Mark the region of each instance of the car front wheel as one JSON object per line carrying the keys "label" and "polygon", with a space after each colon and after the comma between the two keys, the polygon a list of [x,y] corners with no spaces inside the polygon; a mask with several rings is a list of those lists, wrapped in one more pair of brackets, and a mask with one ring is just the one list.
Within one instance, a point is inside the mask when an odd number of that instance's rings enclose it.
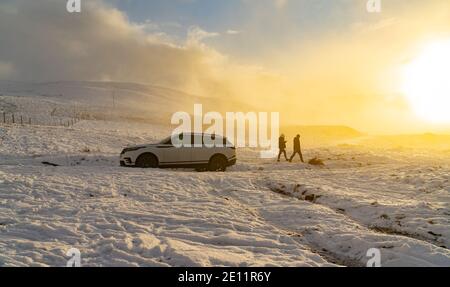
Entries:
{"label": "car front wheel", "polygon": [[157,168],[158,166],[158,161],[156,157],[152,154],[144,154],[140,156],[139,156],[137,160],[136,161],[136,167],[143,168]]}

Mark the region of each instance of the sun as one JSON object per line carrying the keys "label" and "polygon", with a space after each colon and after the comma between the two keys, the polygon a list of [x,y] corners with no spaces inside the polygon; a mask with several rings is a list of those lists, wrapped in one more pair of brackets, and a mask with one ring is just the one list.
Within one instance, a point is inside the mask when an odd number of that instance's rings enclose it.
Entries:
{"label": "sun", "polygon": [[424,48],[420,55],[405,67],[403,74],[403,85],[402,89],[415,113],[424,120],[434,123],[450,123],[450,41],[444,41],[431,44]]}

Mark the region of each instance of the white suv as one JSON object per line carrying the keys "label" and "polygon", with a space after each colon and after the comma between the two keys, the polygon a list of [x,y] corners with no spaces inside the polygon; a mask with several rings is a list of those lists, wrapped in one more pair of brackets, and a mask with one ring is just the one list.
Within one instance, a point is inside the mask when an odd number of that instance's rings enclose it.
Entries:
{"label": "white suv", "polygon": [[[120,166],[147,168],[161,168],[184,167],[190,167],[200,169],[206,169],[210,171],[225,171],[227,167],[231,166],[236,164],[236,150],[226,138],[219,136],[203,134],[183,133],[177,138],[190,137],[190,143],[202,143],[198,146],[193,144],[185,144],[180,147],[172,143],[172,137],[169,137],[157,144],[140,145],[126,148],[121,152],[120,159]],[[205,145],[204,138],[213,139],[215,143],[221,143],[214,145]]]}

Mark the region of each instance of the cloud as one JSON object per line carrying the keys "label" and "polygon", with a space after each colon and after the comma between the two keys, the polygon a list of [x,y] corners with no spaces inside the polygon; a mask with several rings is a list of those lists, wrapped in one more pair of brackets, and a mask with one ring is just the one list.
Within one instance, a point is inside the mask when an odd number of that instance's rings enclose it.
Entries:
{"label": "cloud", "polygon": [[231,35],[237,35],[242,33],[241,31],[235,30],[229,29],[231,30],[227,30],[226,33],[226,34]]}
{"label": "cloud", "polygon": [[0,8],[0,60],[2,60],[0,78],[31,81],[76,80],[100,80],[105,78],[117,81],[128,81],[159,84],[180,88],[187,86],[198,77],[206,79],[209,68],[207,60],[215,57],[213,52],[199,45],[203,39],[216,35],[206,32],[197,27],[190,29],[188,43],[178,43],[163,33],[159,32],[157,24],[150,22],[138,24],[130,22],[126,15],[101,1],[85,1],[82,13],[69,14],[65,10],[65,5],[57,0],[42,0],[38,1],[14,0],[3,4]]}
{"label": "cloud", "polygon": [[208,32],[204,30],[197,26],[193,26],[188,29],[187,39],[187,43],[190,44],[201,44],[204,39],[211,38],[219,36],[219,33],[213,32]]}
{"label": "cloud", "polygon": [[[83,1],[83,13],[68,14],[59,0],[42,0],[38,1],[18,0],[10,1],[7,10],[4,5],[0,6],[0,79],[40,82],[64,80],[99,81],[105,80],[112,81],[146,83],[174,88],[193,94],[215,98],[233,97],[234,99],[243,98],[248,102],[263,97],[259,94],[266,85],[269,74],[262,69],[233,62],[230,58],[207,46],[204,41],[220,34],[206,31],[198,26],[190,27],[185,40],[175,39],[159,31],[159,24],[148,21],[141,23],[134,23],[129,20],[127,15],[102,1]],[[254,88],[260,82],[260,87]]]}

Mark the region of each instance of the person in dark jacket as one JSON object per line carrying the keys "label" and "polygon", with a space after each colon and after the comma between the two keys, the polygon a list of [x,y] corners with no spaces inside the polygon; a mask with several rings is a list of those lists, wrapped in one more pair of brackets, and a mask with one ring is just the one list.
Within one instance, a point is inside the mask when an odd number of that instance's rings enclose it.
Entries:
{"label": "person in dark jacket", "polygon": [[286,152],[286,145],[287,141],[285,140],[285,136],[282,134],[279,139],[279,147],[278,162],[280,162],[280,158],[283,153],[286,160],[287,162],[288,160]]}
{"label": "person in dark jacket", "polygon": [[299,154],[301,161],[304,162],[301,149],[300,139],[300,135],[297,135],[294,139],[294,151],[289,161],[292,162],[292,161],[296,154]]}

